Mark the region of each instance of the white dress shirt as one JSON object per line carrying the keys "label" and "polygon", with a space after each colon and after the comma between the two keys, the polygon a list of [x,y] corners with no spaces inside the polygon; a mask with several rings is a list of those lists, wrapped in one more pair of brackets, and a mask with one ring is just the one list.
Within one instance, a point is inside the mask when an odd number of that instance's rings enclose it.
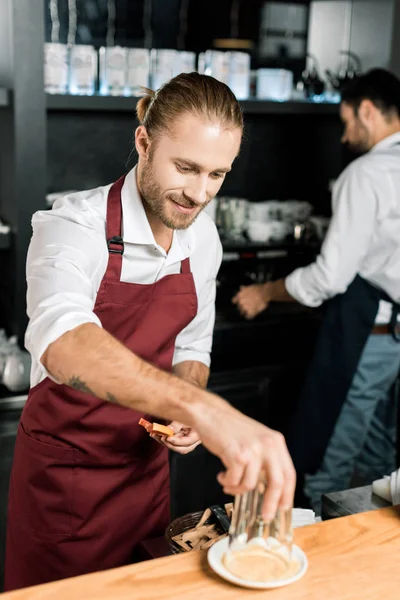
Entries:
{"label": "white dress shirt", "polygon": [[[329,298],[344,292],[357,274],[384,291],[396,302],[400,302],[400,131],[386,138],[377,144],[366,154],[352,162],[343,172],[334,185],[332,199],[332,219],[320,253],[315,262],[307,266],[296,270],[286,278],[286,287],[290,295],[303,304],[312,307],[317,307]],[[381,300],[375,323],[388,324],[391,314],[391,304]]]}
{"label": "white dress shirt", "polygon": [[[98,291],[108,263],[108,252],[106,242],[106,220],[107,198],[110,185],[67,195],[55,202],[52,210],[35,212],[32,220],[33,234],[30,244],[27,261],[27,311],[30,318],[25,338],[25,344],[32,357],[31,384],[32,388],[49,375],[40,362],[40,358],[50,344],[66,332],[86,323],[94,323],[101,327],[101,322],[93,311]],[[198,299],[198,313],[192,322],[177,336],[173,361],[174,365],[186,360],[199,361],[209,366],[215,315],[216,276],[222,260],[222,247],[215,225],[210,217],[202,212],[187,230],[174,231],[172,244],[168,254],[156,242],[146,216],[136,183],[136,167],[128,173],[121,192],[123,217],[123,236],[125,247],[122,263],[121,281],[142,284],[152,284],[167,275],[179,273],[182,260],[189,256]]]}

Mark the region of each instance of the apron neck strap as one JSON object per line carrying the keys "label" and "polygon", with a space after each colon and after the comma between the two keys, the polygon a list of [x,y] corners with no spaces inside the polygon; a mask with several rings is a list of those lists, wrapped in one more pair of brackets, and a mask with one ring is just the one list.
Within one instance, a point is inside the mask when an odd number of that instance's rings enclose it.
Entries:
{"label": "apron neck strap", "polygon": [[123,184],[125,180],[125,174],[115,182],[111,187],[108,194],[106,225],[106,235],[108,240],[114,237],[121,237],[122,215],[121,192]]}
{"label": "apron neck strap", "polygon": [[184,274],[188,274],[191,272],[190,269],[190,262],[189,257],[186,257],[181,263],[181,273]]}
{"label": "apron neck strap", "polygon": [[125,180],[125,174],[115,182],[111,187],[108,194],[107,205],[106,228],[106,237],[109,257],[106,275],[110,279],[120,281],[122,265],[122,258],[124,250],[124,243],[121,235],[122,219],[122,213],[121,192],[123,184]]}
{"label": "apron neck strap", "polygon": [[[125,174],[115,182],[111,187],[108,194],[107,205],[106,235],[109,257],[106,275],[109,280],[120,281],[122,265],[122,258],[124,251],[124,243],[121,235],[122,217],[122,211],[121,192],[125,179]],[[187,274],[191,273],[189,256],[181,262],[181,274]]]}

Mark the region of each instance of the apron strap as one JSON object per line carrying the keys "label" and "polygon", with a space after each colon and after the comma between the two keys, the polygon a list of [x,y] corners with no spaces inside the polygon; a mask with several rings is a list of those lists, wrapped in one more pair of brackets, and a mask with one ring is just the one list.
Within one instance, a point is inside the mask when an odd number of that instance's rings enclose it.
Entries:
{"label": "apron strap", "polygon": [[181,263],[181,273],[184,274],[188,274],[191,272],[190,267],[190,261],[189,257],[186,257]]}
{"label": "apron strap", "polygon": [[298,475],[311,474],[316,472],[322,463],[325,452],[349,390],[365,345],[373,327],[382,295],[378,289],[357,275],[344,293],[336,295],[326,303],[325,313],[318,334],[315,346],[299,401],[286,434],[286,442]]}
{"label": "apron strap", "polygon": [[124,251],[124,243],[121,236],[122,218],[121,189],[125,180],[125,174],[115,182],[111,187],[108,194],[107,205],[106,230],[106,237],[109,256],[108,264],[105,277],[111,280],[120,281],[122,265],[122,258]]}
{"label": "apron strap", "polygon": [[391,317],[389,325],[389,329],[392,336],[394,340],[398,343],[400,343],[400,331],[398,323],[398,316],[400,313],[400,305],[396,303],[392,303],[392,310]]}
{"label": "apron strap", "polygon": [[[106,236],[109,255],[108,265],[105,275],[108,280],[120,281],[122,265],[122,258],[124,251],[124,243],[121,236],[122,224],[122,213],[121,192],[126,176],[124,175],[115,182],[111,187],[108,194],[107,205]],[[181,262],[181,274],[191,274],[189,256]]]}

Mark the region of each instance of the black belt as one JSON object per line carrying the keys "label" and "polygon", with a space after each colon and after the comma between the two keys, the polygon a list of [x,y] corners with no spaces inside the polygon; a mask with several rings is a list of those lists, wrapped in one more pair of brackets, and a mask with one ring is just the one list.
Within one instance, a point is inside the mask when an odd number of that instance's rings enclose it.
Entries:
{"label": "black belt", "polygon": [[400,341],[400,324],[398,323],[394,324],[391,323],[387,324],[378,324],[373,327],[371,331],[371,334],[379,335],[383,335],[387,334],[392,336],[396,341]]}
{"label": "black belt", "polygon": [[382,334],[380,335],[387,334],[391,334],[391,329],[389,324],[379,324],[374,326],[371,332],[371,334]]}

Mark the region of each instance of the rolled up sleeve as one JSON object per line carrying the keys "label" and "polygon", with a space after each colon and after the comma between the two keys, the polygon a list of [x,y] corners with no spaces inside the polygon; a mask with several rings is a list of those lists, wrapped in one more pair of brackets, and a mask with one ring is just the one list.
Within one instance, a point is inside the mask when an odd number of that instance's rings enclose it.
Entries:
{"label": "rolled up sleeve", "polygon": [[345,291],[357,274],[367,252],[370,241],[373,234],[377,211],[377,198],[373,183],[368,173],[362,165],[354,164],[349,167],[338,180],[333,191],[333,216],[320,253],[315,262],[305,267],[297,269],[286,278],[285,283],[287,290],[291,296],[304,305],[312,307],[317,307],[330,298]]}
{"label": "rolled up sleeve", "polygon": [[197,361],[202,363],[209,367],[211,363],[211,355],[215,317],[216,279],[222,260],[222,246],[215,232],[215,238],[214,249],[210,248],[204,258],[209,261],[209,275],[200,289],[197,289],[198,307],[197,315],[185,329],[177,336],[173,361],[173,365],[186,361]]}
{"label": "rolled up sleeve", "polygon": [[89,212],[77,211],[76,218],[73,210],[64,206],[59,209],[44,211],[35,214],[32,221],[33,233],[27,256],[27,310],[29,321],[25,337],[25,345],[37,367],[43,370],[43,375],[50,376],[39,361],[50,344],[67,332],[85,323],[93,323],[101,327],[101,322],[93,311],[98,287],[107,265],[107,251],[105,241],[104,226],[98,218]]}

